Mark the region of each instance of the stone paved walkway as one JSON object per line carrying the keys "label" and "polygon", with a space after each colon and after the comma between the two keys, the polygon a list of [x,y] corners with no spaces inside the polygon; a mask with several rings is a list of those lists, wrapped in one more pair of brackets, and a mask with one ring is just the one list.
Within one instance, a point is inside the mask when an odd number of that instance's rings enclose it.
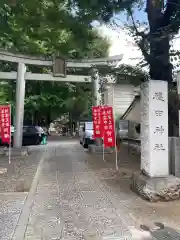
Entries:
{"label": "stone paved walkway", "polygon": [[[21,226],[17,229],[16,234],[19,230],[20,235],[15,234],[13,240],[57,240],[61,239],[66,240],[85,239],[89,240],[102,239],[118,239],[122,240],[131,238],[131,227],[139,225],[146,222],[161,221],[170,223],[172,220],[172,226],[180,226],[180,219],[178,220],[176,214],[175,219],[172,216],[173,210],[175,214],[175,206],[167,204],[156,205],[145,202],[129,190],[129,176],[119,176],[118,178],[110,176],[105,163],[99,164],[98,168],[92,166],[91,161],[102,161],[101,156],[92,156],[85,152],[79,144],[75,141],[67,141],[51,149],[44,161],[41,167],[36,188],[32,200],[32,204],[29,204],[30,212],[25,208],[19,222],[23,219],[23,215],[27,214],[27,219],[23,223],[25,227]],[[180,205],[180,202],[176,202],[177,209]],[[135,239],[141,240],[140,237]],[[170,215],[171,219],[167,219]]]}
{"label": "stone paved walkway", "polygon": [[65,144],[64,147],[60,147],[55,150],[53,155],[50,159],[46,159],[43,166],[40,180],[38,185],[25,235],[25,240],[56,239],[78,239],[91,238],[97,235],[106,237],[111,236],[117,237],[119,239],[125,239],[130,234],[121,216],[116,213],[116,209],[103,190],[105,190],[93,172],[88,170],[86,163],[84,161],[84,156],[86,153],[78,146],[72,143],[71,147]]}

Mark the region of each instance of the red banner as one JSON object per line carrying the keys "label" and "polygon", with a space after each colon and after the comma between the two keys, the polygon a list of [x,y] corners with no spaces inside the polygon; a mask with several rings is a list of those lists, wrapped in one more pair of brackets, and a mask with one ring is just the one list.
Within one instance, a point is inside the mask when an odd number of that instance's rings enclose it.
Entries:
{"label": "red banner", "polygon": [[101,126],[100,117],[100,112],[101,106],[93,106],[92,108],[92,112],[93,128],[94,132],[93,137],[94,139],[98,138],[102,138]]}
{"label": "red banner", "polygon": [[10,144],[11,142],[11,106],[9,105],[0,105],[0,132],[2,140],[2,143],[6,143]]}
{"label": "red banner", "polygon": [[101,119],[101,132],[103,136],[104,140],[104,147],[107,148],[111,147],[115,147],[116,143],[115,142],[115,130],[113,114],[113,108],[110,106],[103,106],[101,109],[100,113]]}

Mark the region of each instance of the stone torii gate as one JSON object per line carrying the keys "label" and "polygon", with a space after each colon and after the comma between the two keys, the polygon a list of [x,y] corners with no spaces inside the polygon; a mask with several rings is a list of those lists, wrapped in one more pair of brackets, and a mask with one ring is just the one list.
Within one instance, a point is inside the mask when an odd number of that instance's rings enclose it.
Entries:
{"label": "stone torii gate", "polygon": [[[82,60],[68,60],[66,61],[59,57],[47,59],[43,57],[34,57],[25,55],[9,53],[1,49],[0,54],[0,60],[5,61],[18,63],[18,67],[17,72],[0,72],[1,79],[7,79],[12,80],[17,79],[16,84],[16,93],[15,124],[14,145],[15,148],[21,148],[22,144],[22,129],[24,117],[24,110],[25,88],[25,80],[50,81],[80,82],[90,81],[94,81],[94,95],[96,100],[96,104],[98,104],[100,100],[99,93],[99,76],[97,70],[92,71],[92,77],[88,76],[89,75],[84,76],[80,75],[79,76],[75,75],[66,75],[66,68],[72,68],[81,69],[79,68],[87,69],[96,68],[104,66],[116,66],[122,59],[123,55],[120,55],[112,57],[102,58],[98,58]],[[31,65],[53,67],[54,74],[39,74],[26,72],[26,65]]]}

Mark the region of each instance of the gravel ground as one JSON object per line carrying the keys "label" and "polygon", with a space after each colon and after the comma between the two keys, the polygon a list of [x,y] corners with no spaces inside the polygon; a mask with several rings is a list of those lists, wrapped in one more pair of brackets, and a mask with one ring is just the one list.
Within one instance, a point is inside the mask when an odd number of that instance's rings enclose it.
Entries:
{"label": "gravel ground", "polygon": [[12,161],[10,165],[8,162],[8,157],[2,156],[0,156],[0,167],[3,171],[3,169],[7,169],[7,173],[0,174],[0,193],[7,192],[29,192],[31,185],[33,179],[36,172],[37,167],[39,163],[41,151],[32,151],[29,156],[22,157],[12,157]]}

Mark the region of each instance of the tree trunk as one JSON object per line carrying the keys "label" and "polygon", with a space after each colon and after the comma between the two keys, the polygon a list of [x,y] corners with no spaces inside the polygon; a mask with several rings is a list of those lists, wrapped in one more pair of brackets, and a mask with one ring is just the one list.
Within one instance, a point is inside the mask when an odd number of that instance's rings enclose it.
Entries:
{"label": "tree trunk", "polygon": [[156,80],[161,80],[165,81],[172,82],[172,66],[170,62],[169,53],[170,46],[169,42],[169,38],[168,36],[164,37],[160,36],[158,40],[157,37],[153,37],[151,38],[150,47],[150,53],[152,60],[151,58],[150,65],[150,75],[151,79]]}
{"label": "tree trunk", "polygon": [[156,80],[161,80],[165,81],[172,82],[172,65],[170,62],[169,52],[170,48],[169,37],[168,33],[165,30],[166,24],[164,15],[162,11],[163,6],[163,2],[161,1],[147,0],[147,11],[150,30],[148,40],[150,44],[150,54],[149,58],[150,70],[150,75],[151,79]]}
{"label": "tree trunk", "polygon": [[35,111],[34,114],[34,124],[37,125],[39,124],[39,116],[38,111]]}
{"label": "tree trunk", "polygon": [[46,119],[46,123],[47,127],[49,127],[51,122],[51,116],[50,112],[47,112]]}
{"label": "tree trunk", "polygon": [[69,127],[71,137],[73,134],[73,130],[72,121],[73,123],[72,118],[72,113],[73,112],[69,111]]}
{"label": "tree trunk", "polygon": [[34,113],[32,113],[31,117],[32,125],[34,125]]}

